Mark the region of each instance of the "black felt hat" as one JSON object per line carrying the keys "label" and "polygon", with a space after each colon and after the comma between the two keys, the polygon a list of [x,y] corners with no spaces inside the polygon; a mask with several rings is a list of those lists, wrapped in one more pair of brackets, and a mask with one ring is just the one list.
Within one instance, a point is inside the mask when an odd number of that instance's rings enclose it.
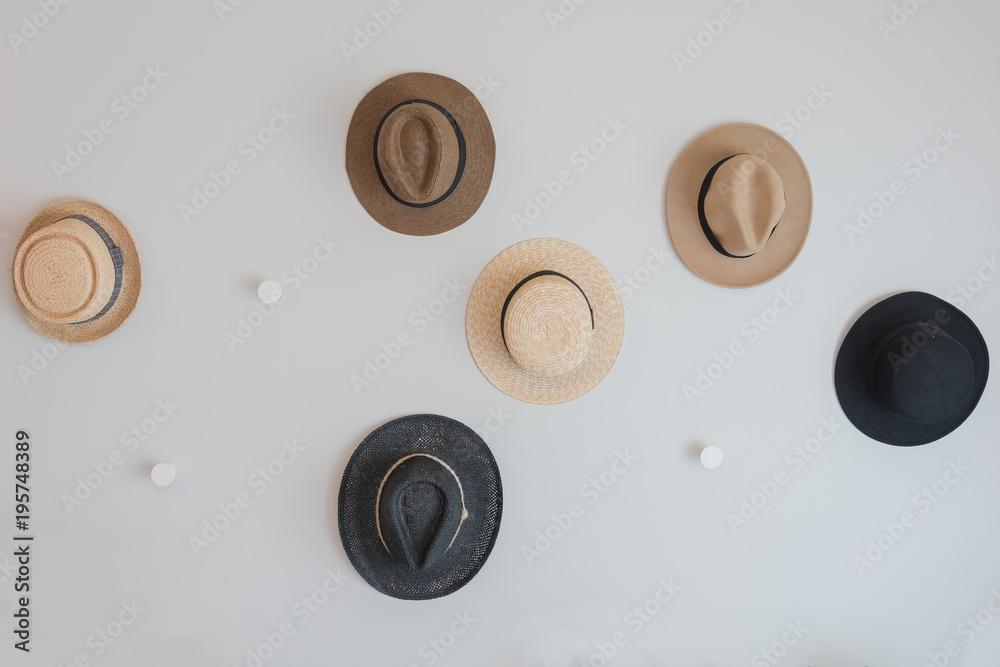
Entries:
{"label": "black felt hat", "polygon": [[357,571],[376,590],[399,599],[422,600],[445,596],[464,586],[478,573],[492,550],[498,534],[502,511],[502,487],[498,466],[486,443],[468,426],[446,417],[426,414],[403,417],[389,422],[369,434],[355,450],[345,470],[338,497],[338,525],[344,548]]}
{"label": "black felt hat", "polygon": [[989,367],[987,344],[979,330],[969,317],[945,301],[923,292],[906,292],[887,298],[866,311],[853,325],[842,344],[835,367],[835,384],[838,397],[845,414],[856,427],[871,438],[891,445],[908,446],[925,444],[941,438],[958,428],[974,410],[985,388]]}

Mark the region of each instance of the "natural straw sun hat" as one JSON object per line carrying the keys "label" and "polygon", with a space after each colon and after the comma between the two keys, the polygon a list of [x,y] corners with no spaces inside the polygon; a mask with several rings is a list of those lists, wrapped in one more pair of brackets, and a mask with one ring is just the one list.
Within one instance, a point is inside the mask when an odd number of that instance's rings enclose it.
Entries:
{"label": "natural straw sun hat", "polygon": [[624,336],[624,309],[616,282],[600,261],[583,249],[564,240],[543,238],[524,241],[508,248],[490,262],[476,281],[469,299],[466,323],[468,343],[474,360],[487,379],[500,390],[517,399],[538,404],[554,404],[571,400],[591,390],[607,375],[617,358]]}
{"label": "natural straw sun hat", "polygon": [[426,73],[407,73],[389,79],[378,85],[363,98],[354,112],[348,131],[346,153],[346,167],[353,189],[361,204],[376,221],[392,231],[417,236],[439,234],[464,223],[477,211],[489,189],[495,164],[495,141],[491,125],[484,109],[473,93],[460,83],[444,76]]}
{"label": "natural straw sun hat", "polygon": [[502,487],[499,469],[487,444],[468,426],[443,416],[422,414],[395,419],[376,429],[362,441],[347,464],[338,495],[338,527],[345,550],[355,569],[373,588],[389,596],[412,601],[444,597],[465,585],[478,573],[492,551],[498,535],[502,512]]}
{"label": "natural straw sun hat", "polygon": [[141,291],[141,261],[134,239],[125,224],[109,210],[99,204],[81,199],[66,199],[51,204],[33,218],[18,241],[12,269],[15,298],[24,317],[33,328],[49,338],[69,344],[86,343],[103,338],[118,329],[134,311]]}
{"label": "natural straw sun hat", "polygon": [[707,132],[687,146],[675,163],[668,181],[666,200],[668,230],[679,256],[693,272],[708,281],[721,286],[735,288],[751,287],[772,280],[790,266],[804,246],[812,217],[812,192],[809,174],[800,156],[784,138],[769,129],[751,124],[729,124]]}
{"label": "natural straw sun hat", "polygon": [[868,309],[852,326],[840,348],[835,367],[835,383],[837,395],[845,414],[856,427],[872,439],[891,445],[906,446],[922,445],[939,439],[955,430],[971,415],[984,391],[989,373],[989,357],[985,339],[969,317],[946,301],[922,292],[906,292],[887,298]]}

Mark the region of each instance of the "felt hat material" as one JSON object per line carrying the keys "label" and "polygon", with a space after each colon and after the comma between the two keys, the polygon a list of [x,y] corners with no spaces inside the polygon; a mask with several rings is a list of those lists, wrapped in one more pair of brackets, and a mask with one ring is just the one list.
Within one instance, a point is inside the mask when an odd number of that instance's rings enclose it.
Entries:
{"label": "felt hat material", "polygon": [[901,446],[921,445],[940,439],[960,426],[974,410],[985,388],[990,367],[986,341],[970,318],[946,301],[922,292],[906,292],[887,298],[869,309],[852,326],[839,351],[835,368],[836,391],[845,414],[856,427],[870,437],[883,443]]}
{"label": "felt hat material", "polygon": [[809,174],[800,156],[784,138],[767,128],[750,124],[729,124],[707,132],[687,146],[675,163],[668,181],[666,201],[668,230],[679,256],[694,273],[714,284],[734,288],[752,287],[771,280],[788,268],[804,246],[812,217],[812,192]]}

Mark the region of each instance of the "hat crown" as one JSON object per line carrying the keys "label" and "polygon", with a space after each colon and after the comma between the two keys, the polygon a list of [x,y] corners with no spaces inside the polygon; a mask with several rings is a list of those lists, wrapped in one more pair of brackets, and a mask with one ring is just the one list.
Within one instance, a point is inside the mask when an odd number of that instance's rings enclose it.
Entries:
{"label": "hat crown", "polygon": [[461,484],[453,470],[438,458],[423,453],[405,457],[396,463],[384,479],[378,495],[377,512],[377,525],[383,545],[395,559],[413,571],[423,570],[433,565],[451,546],[466,515]]}
{"label": "hat crown", "polygon": [[378,133],[376,145],[378,166],[386,186],[398,198],[411,206],[433,203],[447,195],[460,175],[461,161],[461,143],[453,121],[444,111],[427,102],[411,101],[400,105],[387,114]]}
{"label": "hat crown", "polygon": [[568,373],[582,364],[589,350],[594,331],[591,310],[587,299],[582,290],[563,275],[540,275],[523,284],[512,294],[503,319],[503,330],[506,346],[513,360],[521,367],[539,376],[552,377]]}
{"label": "hat crown", "polygon": [[959,411],[972,393],[975,382],[975,371],[972,359],[965,347],[939,327],[933,324],[918,322],[901,326],[889,333],[877,347],[871,369],[871,383],[876,396],[885,409],[896,415],[917,423],[935,423],[947,419]]}
{"label": "hat crown", "polygon": [[775,169],[764,159],[750,154],[738,154],[717,165],[704,199],[704,215],[712,233],[725,251],[733,256],[743,258],[753,255],[763,249],[785,210],[785,199],[782,181]]}
{"label": "hat crown", "polygon": [[115,289],[115,264],[106,244],[99,234],[85,222],[74,218],[64,218],[35,231],[17,250],[13,269],[16,291],[26,309],[41,320],[53,323],[69,323],[85,321],[97,315],[111,299]]}

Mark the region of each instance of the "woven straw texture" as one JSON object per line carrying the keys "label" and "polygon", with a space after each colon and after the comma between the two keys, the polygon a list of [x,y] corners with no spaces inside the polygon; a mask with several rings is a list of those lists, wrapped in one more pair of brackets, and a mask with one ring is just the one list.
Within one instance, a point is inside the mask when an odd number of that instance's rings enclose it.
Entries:
{"label": "woven straw texture", "polygon": [[[492,127],[485,111],[473,93],[458,82],[440,75],[424,73],[408,73],[391,78],[380,84],[366,95],[355,110],[348,131],[346,151],[346,167],[353,189],[361,204],[374,219],[388,229],[400,233],[419,236],[438,234],[454,228],[468,220],[480,206],[489,190],[494,168],[496,148]],[[403,102],[416,99],[426,100],[442,106],[455,120],[461,130],[466,146],[466,160],[462,177],[454,191],[440,203],[424,208],[414,208],[396,201],[381,182],[375,165],[375,137],[379,124],[390,109]]]}
{"label": "woven straw texture", "polygon": [[[792,264],[804,245],[810,227],[812,214],[812,190],[808,171],[799,154],[784,138],[767,128],[750,124],[730,124],[710,131],[695,139],[681,154],[672,169],[668,182],[666,200],[668,230],[679,256],[694,273],[708,281],[724,287],[744,288],[762,284],[778,276]],[[742,153],[755,155],[767,161],[780,177],[786,200],[785,210],[774,232],[760,251],[747,258],[731,258],[720,253],[714,248],[702,229],[698,213],[698,199],[705,177],[716,163],[729,156]]]}
{"label": "woven straw texture", "polygon": [[[536,404],[554,404],[569,401],[593,389],[609,372],[617,359],[624,336],[624,309],[615,280],[603,265],[590,253],[564,240],[547,238],[524,241],[508,248],[490,262],[476,281],[469,299],[466,323],[468,343],[474,360],[487,379],[500,390],[517,399]],[[590,333],[589,313],[581,309],[581,294],[574,286],[554,288],[562,278],[531,290],[528,299],[549,299],[544,307],[525,307],[522,312],[530,314],[523,322],[505,320],[510,345],[527,368],[519,364],[505,345],[501,329],[501,314],[509,293],[521,280],[539,271],[554,271],[568,277],[581,288],[593,311],[593,329]],[[533,355],[526,352],[534,340],[537,348]],[[547,374],[574,365],[570,370],[554,375]],[[562,338],[554,343],[550,337],[554,331]],[[507,317],[511,317],[511,305]]]}
{"label": "woven straw texture", "polygon": [[[493,549],[499,531],[503,503],[500,473],[494,457],[486,444],[472,429],[450,418],[434,415],[412,415],[388,422],[370,433],[357,448],[346,467],[338,495],[338,525],[345,551],[356,570],[377,591],[393,597],[410,600],[432,599],[450,594],[468,583],[480,570]],[[451,546],[439,560],[424,570],[412,570],[389,554],[379,537],[376,526],[376,503],[379,488],[387,472],[403,457],[415,453],[425,453],[439,458],[454,470],[463,488],[468,516]]]}
{"label": "woven straw texture", "polygon": [[[45,208],[33,218],[20,238],[15,253],[15,266],[12,270],[15,297],[22,314],[31,326],[40,333],[52,339],[69,344],[87,343],[101,339],[118,329],[134,311],[141,291],[141,260],[133,237],[122,221],[106,208],[96,203],[81,199],[59,200]],[[79,321],[87,318],[89,311],[68,317],[50,319],[33,312],[28,305],[32,288],[49,281],[47,303],[54,311],[65,307],[66,303],[79,300],[80,294],[89,292],[92,285],[101,284],[102,296],[107,290],[107,277],[96,274],[110,269],[104,265],[104,257],[110,257],[106,246],[90,248],[87,252],[92,252],[98,260],[94,267],[95,275],[56,276],[60,269],[60,259],[74,259],[73,255],[84,251],[78,244],[62,242],[46,244],[45,256],[37,260],[33,258],[17,267],[17,259],[27,242],[37,240],[34,234],[71,215],[83,215],[93,220],[103,228],[121,251],[123,264],[121,289],[117,299],[109,311],[96,320],[79,323],[52,320],[57,319]],[[52,294],[51,283],[53,279],[62,284],[62,304],[58,294]],[[13,275],[17,268],[21,269],[20,275]],[[99,294],[94,303],[101,300]]]}

